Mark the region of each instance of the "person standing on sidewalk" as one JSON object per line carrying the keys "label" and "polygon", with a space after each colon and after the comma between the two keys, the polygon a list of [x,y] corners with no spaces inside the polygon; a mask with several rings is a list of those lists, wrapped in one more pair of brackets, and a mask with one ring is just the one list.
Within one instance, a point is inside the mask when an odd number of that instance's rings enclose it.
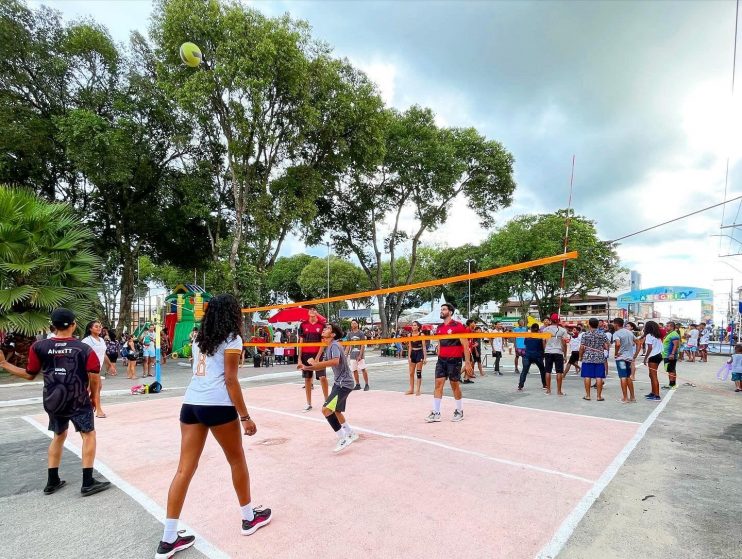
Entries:
{"label": "person standing on sidewalk", "polygon": [[[541,377],[542,387],[546,391],[546,378],[544,364],[544,347],[543,340],[539,338],[529,338],[524,339],[525,347],[525,354],[523,357],[523,368],[519,378],[519,382],[517,390],[522,393],[526,379],[532,364],[538,368]],[[538,324],[533,324],[531,327],[531,333],[539,333],[539,328]]]}
{"label": "person standing on sidewalk", "polygon": [[632,403],[636,402],[635,397],[633,379],[631,378],[632,372],[632,365],[636,351],[633,330],[625,326],[623,318],[617,317],[612,321],[616,329],[613,338],[615,349],[614,353],[617,371],[620,382],[622,394],[621,403]]}
{"label": "person standing on sidewalk", "polygon": [[[102,326],[99,321],[90,321],[85,328],[85,336],[81,342],[91,347],[98,359],[101,366],[101,372],[104,366],[109,375],[116,376],[115,367],[110,361],[106,354],[107,345],[105,341],[101,336]],[[101,396],[102,382],[99,382],[94,391],[90,391],[97,418],[105,418],[107,417],[102,407],[101,400]],[[106,377],[99,376],[102,379]]]}
{"label": "person standing on sidewalk", "polygon": [[70,421],[82,438],[82,496],[88,496],[110,488],[110,481],[101,482],[93,478],[93,467],[96,450],[96,435],[94,427],[94,409],[90,394],[95,392],[99,384],[100,362],[92,348],[73,337],[76,325],[74,312],[64,308],[58,308],[51,314],[51,321],[57,330],[54,338],[42,340],[33,344],[29,352],[27,368],[23,369],[6,362],[4,354],[0,350],[0,367],[11,374],[27,380],[34,380],[40,372],[44,377],[43,404],[49,418],[48,429],[55,434],[48,450],[48,481],[43,491],[47,496],[62,488],[67,483],[60,479],[58,471]]}
{"label": "person standing on sidewalk", "polygon": [[[492,355],[494,359],[494,372],[500,376],[502,376],[502,372],[500,370],[500,361],[502,357],[503,353],[505,339],[501,337],[491,338],[492,348]],[[495,333],[502,333],[503,331],[501,324],[498,320],[495,324]]]}
{"label": "person standing on sidewalk", "polygon": [[584,381],[585,395],[582,400],[591,400],[591,380],[595,378],[595,385],[597,389],[597,401],[604,401],[602,394],[603,385],[606,374],[606,360],[605,353],[609,347],[609,342],[605,333],[599,330],[599,321],[595,318],[591,318],[588,322],[589,329],[583,336],[580,348],[580,361],[582,362],[581,375]]}
{"label": "person standing on sidewalk", "polygon": [[676,329],[676,324],[670,320],[666,326],[667,333],[663,340],[663,355],[666,372],[669,378],[669,384],[662,387],[665,389],[676,389],[676,369],[681,338],[680,334]]}
{"label": "person standing on sidewalk", "polygon": [[[514,362],[515,374],[521,373],[518,366],[520,358],[525,356],[525,338],[521,337],[515,337],[515,355]],[[528,332],[528,328],[524,326],[525,322],[522,318],[518,320],[518,326],[511,330],[515,333],[519,333]]]}
{"label": "person standing on sidewalk", "polygon": [[557,379],[557,395],[564,396],[562,389],[564,374],[564,362],[567,350],[567,343],[569,335],[566,329],[560,325],[560,318],[558,314],[554,313],[550,317],[548,325],[543,330],[544,333],[548,333],[551,337],[544,342],[544,361],[546,388],[546,394],[551,394],[551,376],[552,368],[555,368]]}

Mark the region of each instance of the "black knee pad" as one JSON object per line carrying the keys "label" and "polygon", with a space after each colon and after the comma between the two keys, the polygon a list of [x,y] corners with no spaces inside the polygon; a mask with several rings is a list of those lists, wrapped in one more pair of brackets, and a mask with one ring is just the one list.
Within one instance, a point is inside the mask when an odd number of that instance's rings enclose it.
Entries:
{"label": "black knee pad", "polygon": [[417,378],[417,379],[421,379],[422,377],[421,370],[417,370],[416,374]]}

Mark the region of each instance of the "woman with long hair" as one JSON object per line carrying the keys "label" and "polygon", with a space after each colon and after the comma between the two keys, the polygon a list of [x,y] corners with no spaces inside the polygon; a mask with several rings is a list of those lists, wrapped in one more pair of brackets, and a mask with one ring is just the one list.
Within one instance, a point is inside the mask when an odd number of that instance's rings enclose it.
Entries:
{"label": "woman with long hair", "polygon": [[[658,377],[658,366],[662,362],[663,358],[662,352],[663,348],[663,342],[659,326],[656,322],[650,320],[645,323],[644,328],[643,342],[646,349],[645,352],[643,363],[648,366],[651,386],[651,391],[644,397],[649,400],[660,400],[660,387]],[[637,349],[641,345],[637,343]]]}
{"label": "woman with long hair", "polygon": [[[85,336],[81,341],[90,347],[96,354],[100,363],[102,372],[104,368],[108,373],[113,375],[115,372],[115,368],[106,354],[107,344],[103,337],[101,337],[102,325],[100,321],[91,321],[86,325],[85,332]],[[101,401],[101,391],[102,381],[105,377],[101,373],[101,382],[97,383],[91,398],[95,411],[96,417],[101,418],[107,417],[102,408]]]}
{"label": "woman with long hair", "polygon": [[136,367],[138,355],[135,343],[134,336],[128,333],[125,344],[126,356],[127,362],[127,379],[136,379]]}
{"label": "woman with long hair", "polygon": [[178,522],[190,482],[195,472],[209,431],[221,447],[230,466],[233,484],[242,514],[241,533],[248,536],[271,521],[271,509],[253,508],[250,490],[250,482],[241,435],[254,435],[257,429],[247,410],[238,378],[238,366],[242,345],[241,329],[242,321],[241,307],[234,296],[226,294],[211,298],[193,346],[193,376],[186,391],[180,414],[181,434],[181,446],[179,464],[168,493],[165,528],[155,558],[166,559],[194,544],[196,537],[178,532]]}
{"label": "woman with long hair", "polygon": [[[405,394],[410,395],[414,393],[419,396],[420,395],[422,379],[422,370],[427,361],[427,354],[424,342],[421,340],[408,342],[408,361],[410,384],[410,390]],[[411,336],[422,336],[422,331],[421,326],[418,321],[414,321],[411,326]],[[417,376],[416,391],[415,388],[415,376]]]}

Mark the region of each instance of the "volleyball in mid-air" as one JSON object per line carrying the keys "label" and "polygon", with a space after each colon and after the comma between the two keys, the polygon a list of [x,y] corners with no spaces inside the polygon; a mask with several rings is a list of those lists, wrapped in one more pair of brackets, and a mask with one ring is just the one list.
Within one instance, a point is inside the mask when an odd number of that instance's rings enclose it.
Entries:
{"label": "volleyball in mid-air", "polygon": [[190,42],[185,42],[180,47],[179,51],[182,62],[188,66],[194,68],[199,66],[202,61],[202,53],[198,46]]}

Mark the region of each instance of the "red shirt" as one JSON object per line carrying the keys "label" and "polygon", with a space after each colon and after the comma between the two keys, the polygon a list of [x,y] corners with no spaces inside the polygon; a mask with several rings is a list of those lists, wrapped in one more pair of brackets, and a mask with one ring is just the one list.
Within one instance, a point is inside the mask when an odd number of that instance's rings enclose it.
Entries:
{"label": "red shirt", "polygon": [[667,334],[667,330],[665,328],[661,327],[659,328],[660,332],[661,338],[663,341]]}
{"label": "red shirt", "polygon": [[[462,358],[464,355],[464,349],[461,342],[467,343],[465,339],[442,339],[440,342],[438,355],[442,358]],[[442,324],[437,327],[434,335],[461,334],[470,333],[468,329],[462,324],[452,319],[448,324]]]}
{"label": "red shirt", "polygon": [[[324,329],[324,323],[318,321],[313,324],[307,321],[301,323],[299,330],[299,336],[302,342],[320,342],[322,338],[321,337],[322,330]],[[316,346],[308,346],[300,348],[302,354],[312,354],[313,356],[317,354],[321,347],[320,345]]]}

